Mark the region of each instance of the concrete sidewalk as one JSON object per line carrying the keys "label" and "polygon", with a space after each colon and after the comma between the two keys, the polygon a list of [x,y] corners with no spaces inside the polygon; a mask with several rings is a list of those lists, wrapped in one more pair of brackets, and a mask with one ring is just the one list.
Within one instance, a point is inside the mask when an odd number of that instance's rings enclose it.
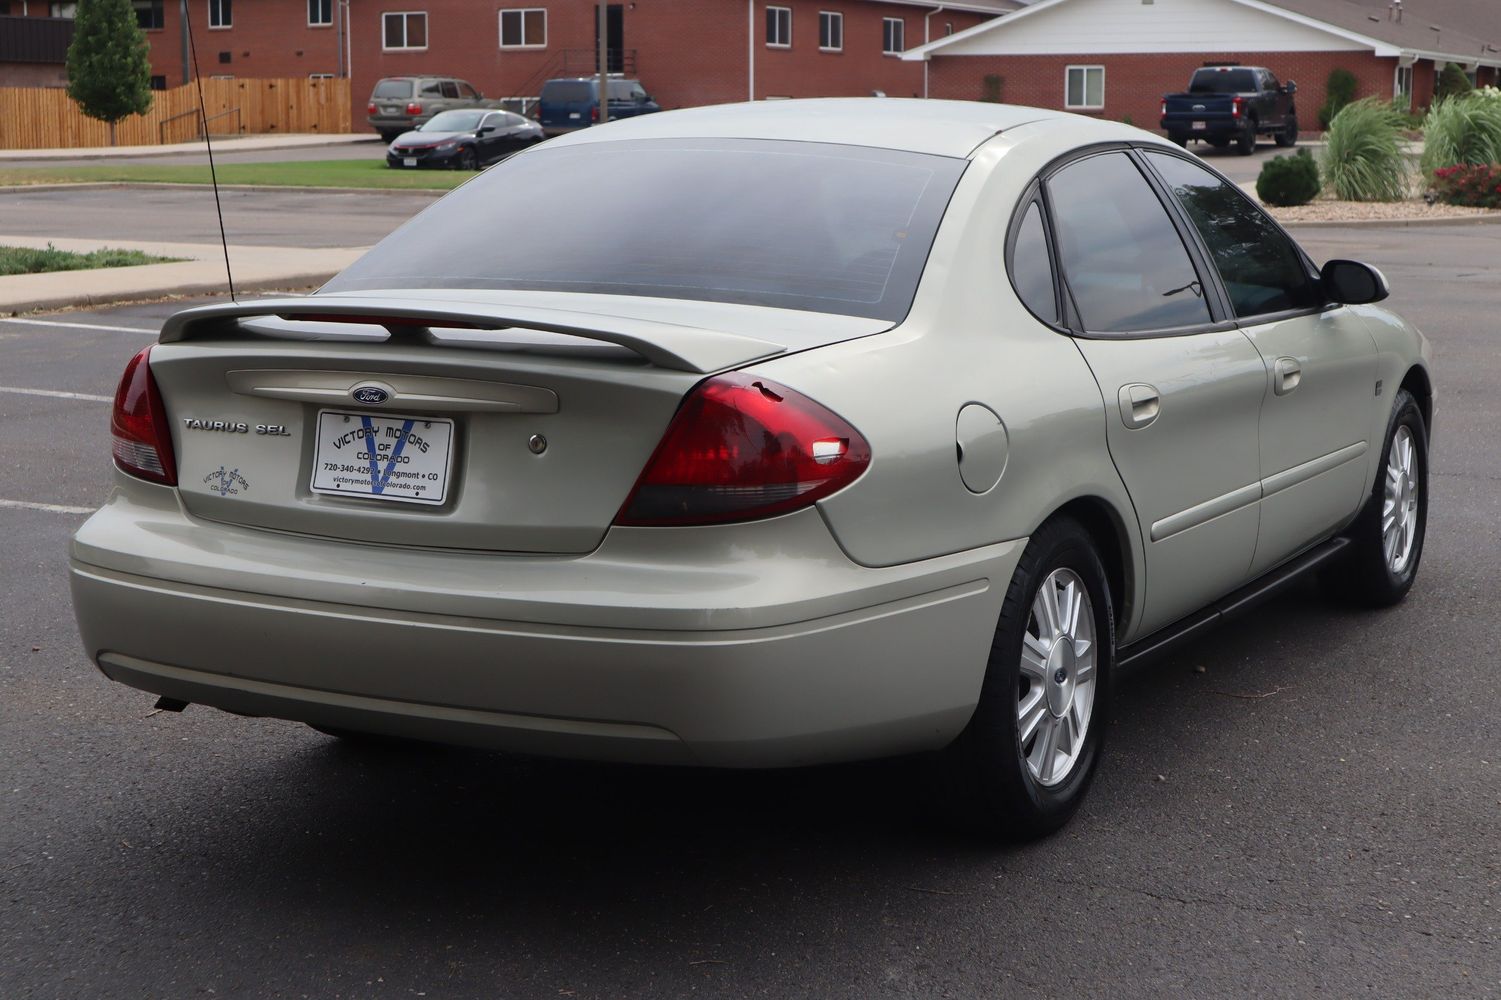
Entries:
{"label": "concrete sidewalk", "polygon": [[[201,139],[194,142],[156,145],[43,149],[0,149],[0,164],[10,161],[45,160],[101,160],[205,153],[205,143]],[[211,137],[214,154],[328,146],[344,146],[355,143],[378,143],[380,139],[372,133],[353,133],[349,134],[269,134]]]}
{"label": "concrete sidewalk", "polygon": [[[152,242],[7,236],[0,234],[0,245],[42,249],[50,246],[63,251],[86,252],[103,248],[128,249],[182,260],[169,263],[0,277],[0,315],[81,306],[223,292],[227,287],[223,249],[217,244]],[[304,288],[320,285],[358,258],[366,248],[332,248],[314,249],[268,246],[230,245],[229,255],[237,292]]]}

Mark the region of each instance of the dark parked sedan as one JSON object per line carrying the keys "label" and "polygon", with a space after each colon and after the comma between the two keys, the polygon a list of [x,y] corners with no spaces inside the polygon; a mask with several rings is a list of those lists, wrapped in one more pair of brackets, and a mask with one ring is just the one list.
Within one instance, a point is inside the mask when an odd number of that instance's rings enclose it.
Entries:
{"label": "dark parked sedan", "polygon": [[543,129],[537,123],[510,112],[495,110],[474,109],[442,112],[415,130],[403,133],[387,148],[387,165],[394,168],[412,168],[431,167],[465,170],[472,170],[501,159],[520,148],[540,142],[544,139]]}

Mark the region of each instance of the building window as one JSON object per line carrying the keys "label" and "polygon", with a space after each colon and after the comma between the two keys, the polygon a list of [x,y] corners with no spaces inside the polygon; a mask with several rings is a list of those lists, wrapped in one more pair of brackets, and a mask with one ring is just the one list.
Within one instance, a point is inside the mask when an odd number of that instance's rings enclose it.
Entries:
{"label": "building window", "polygon": [[134,0],[133,5],[138,24],[143,31],[162,30],[164,26],[164,5],[163,0]]}
{"label": "building window", "polygon": [[768,47],[790,48],[792,43],[791,8],[783,7],[767,6],[766,11],[766,43]]}
{"label": "building window", "polygon": [[49,5],[49,16],[55,18],[75,19],[78,5],[76,2],[51,2]]}
{"label": "building window", "polygon": [[899,18],[883,18],[883,54],[898,55],[904,51],[905,21]]}
{"label": "building window", "polygon": [[333,24],[333,0],[308,0],[308,26],[328,26]]}
{"label": "building window", "polygon": [[503,10],[499,12],[500,26],[500,48],[543,48],[547,45],[546,28],[547,10],[540,8]]}
{"label": "building window", "polygon": [[842,50],[843,44],[843,14],[838,12],[820,12],[819,46],[820,50],[836,52]]}
{"label": "building window", "polygon": [[1398,66],[1395,70],[1394,91],[1394,103],[1405,109],[1411,109],[1412,104],[1413,66]]}
{"label": "building window", "polygon": [[167,88],[167,79],[165,75],[151,75],[149,81],[149,89],[153,91],[165,91]]}
{"label": "building window", "polygon": [[213,29],[232,28],[232,0],[208,0],[208,28]]}
{"label": "building window", "polygon": [[427,14],[423,12],[383,12],[383,50],[396,50],[427,49]]}
{"label": "building window", "polygon": [[322,80],[335,79],[336,75],[332,73],[325,73],[310,73],[307,77],[311,80]]}
{"label": "building window", "polygon": [[1102,109],[1104,105],[1105,68],[1101,66],[1068,66],[1066,70],[1065,107],[1069,109]]}

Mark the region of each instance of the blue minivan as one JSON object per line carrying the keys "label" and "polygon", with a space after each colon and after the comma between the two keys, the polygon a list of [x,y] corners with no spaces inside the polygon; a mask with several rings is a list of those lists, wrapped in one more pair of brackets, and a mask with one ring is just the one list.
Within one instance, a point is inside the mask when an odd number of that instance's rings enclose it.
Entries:
{"label": "blue minivan", "polygon": [[[538,118],[546,134],[551,136],[587,127],[598,122],[598,79],[593,77],[551,79],[544,83],[539,97]],[[661,111],[660,107],[648,94],[638,80],[610,78],[608,82],[608,117],[612,120]]]}

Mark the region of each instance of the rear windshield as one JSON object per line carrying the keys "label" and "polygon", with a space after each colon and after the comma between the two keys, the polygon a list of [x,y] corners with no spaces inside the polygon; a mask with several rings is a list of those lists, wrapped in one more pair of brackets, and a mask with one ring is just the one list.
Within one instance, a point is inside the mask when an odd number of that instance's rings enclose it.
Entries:
{"label": "rear windshield", "polygon": [[1230,69],[1226,70],[1200,69],[1195,72],[1189,89],[1189,93],[1251,93],[1257,90],[1254,72],[1248,69]]}
{"label": "rear windshield", "polygon": [[324,287],[328,291],[435,288],[524,289],[652,296],[782,307],[898,321],[906,315],[942,215],[967,161],[930,155],[830,144],[752,140],[636,140],[543,147],[507,159],[421,213]]}
{"label": "rear windshield", "polygon": [[592,100],[592,93],[589,81],[555,81],[544,84],[541,95],[541,100],[563,102],[586,101]]}
{"label": "rear windshield", "polygon": [[378,82],[373,92],[373,98],[403,99],[412,96],[412,82],[408,80],[387,79]]}

